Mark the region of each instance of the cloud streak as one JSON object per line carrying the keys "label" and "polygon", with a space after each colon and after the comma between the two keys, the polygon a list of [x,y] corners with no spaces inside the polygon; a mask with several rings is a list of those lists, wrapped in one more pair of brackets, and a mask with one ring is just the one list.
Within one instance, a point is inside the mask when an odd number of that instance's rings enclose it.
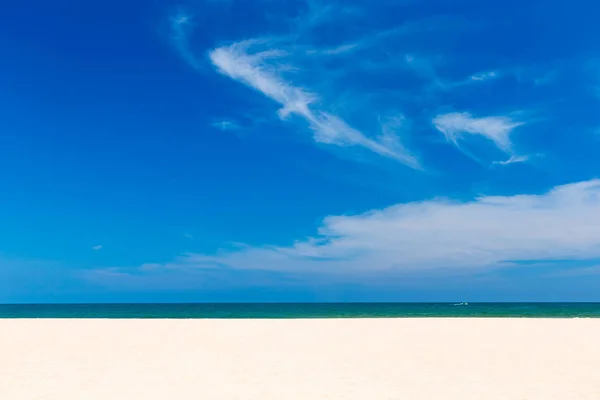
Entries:
{"label": "cloud streak", "polygon": [[495,71],[487,71],[489,72],[484,72],[472,75],[470,78],[471,81],[480,81],[478,82],[499,78],[499,73]]}
{"label": "cloud streak", "polygon": [[232,131],[239,130],[240,126],[234,121],[230,120],[222,120],[220,121],[216,121],[211,124],[211,126],[217,129],[224,131]]}
{"label": "cloud streak", "polygon": [[445,137],[450,142],[459,147],[459,140],[465,139],[465,135],[479,135],[493,142],[497,148],[504,152],[508,153],[512,153],[512,143],[510,137],[511,132],[516,128],[524,124],[523,122],[513,121],[510,117],[504,116],[476,117],[466,112],[456,112],[436,116],[433,120],[433,124]]}
{"label": "cloud streak", "polygon": [[518,156],[512,155],[509,159],[502,161],[495,161],[494,164],[502,165],[506,165],[518,163],[523,163],[528,161],[530,157],[526,156]]}
{"label": "cloud streak", "polygon": [[[185,271],[202,270],[266,270],[325,274],[402,272],[407,273],[441,273],[463,271],[483,271],[502,267],[507,268],[519,263],[561,259],[586,260],[600,258],[600,179],[555,187],[542,195],[484,196],[465,202],[440,199],[398,204],[393,206],[356,215],[330,216],[324,219],[317,236],[299,241],[290,246],[245,247],[215,255],[188,254],[168,264],[151,264],[153,270]],[[150,269],[144,265],[141,270]]]}
{"label": "cloud streak", "polygon": [[[399,136],[373,128],[380,115],[404,114],[413,121],[416,131],[425,126],[431,128],[431,117],[425,117],[414,110],[430,109],[455,102],[454,95],[481,85],[488,85],[517,75],[516,68],[505,63],[480,62],[476,54],[465,54],[465,59],[470,61],[469,65],[460,65],[459,57],[447,53],[448,48],[426,45],[433,36],[459,34],[467,25],[472,29],[482,29],[468,24],[461,18],[442,14],[394,25],[367,22],[359,29],[348,29],[352,23],[386,11],[391,3],[376,6],[331,4],[311,1],[297,14],[277,9],[271,17],[278,23],[261,25],[261,32],[252,32],[247,40],[216,41],[219,45],[198,49],[198,57],[191,50],[190,40],[195,24],[190,13],[180,12],[171,18],[171,37],[174,47],[184,60],[204,75],[214,71],[257,92],[279,105],[277,114],[282,121],[303,121],[314,142],[324,148],[336,149],[339,155],[355,154],[358,148],[385,158],[394,160],[416,170],[423,170],[422,161],[427,155],[427,149],[412,150],[413,143],[426,146],[428,142],[415,137],[414,142],[405,128]],[[496,165],[515,163],[514,144],[511,135],[514,129],[526,123],[507,116],[476,116],[466,112],[455,112],[436,116],[432,124],[464,154],[483,164],[476,151],[468,149],[467,140],[477,135],[491,141],[498,149],[512,158]],[[224,123],[213,127],[226,130],[233,127]],[[321,34],[325,28],[334,32],[326,37]]]}
{"label": "cloud streak", "polygon": [[174,15],[170,18],[171,36],[171,41],[174,47],[182,58],[191,66],[196,69],[201,69],[202,67],[200,62],[196,58],[189,46],[189,34],[194,30],[193,16],[180,9],[179,12]]}
{"label": "cloud streak", "polygon": [[411,168],[421,169],[418,159],[403,146],[397,136],[392,137],[392,133],[383,134],[378,138],[370,138],[351,126],[341,118],[322,110],[315,105],[319,99],[318,95],[295,85],[283,79],[277,71],[277,65],[269,62],[286,54],[282,50],[269,50],[252,52],[251,48],[256,45],[257,41],[245,41],[212,50],[209,54],[210,60],[220,73],[228,77],[256,90],[277,103],[282,107],[277,111],[280,118],[285,119],[292,115],[300,117],[306,121],[313,132],[314,142],[342,147],[359,146],[382,156],[396,160]]}

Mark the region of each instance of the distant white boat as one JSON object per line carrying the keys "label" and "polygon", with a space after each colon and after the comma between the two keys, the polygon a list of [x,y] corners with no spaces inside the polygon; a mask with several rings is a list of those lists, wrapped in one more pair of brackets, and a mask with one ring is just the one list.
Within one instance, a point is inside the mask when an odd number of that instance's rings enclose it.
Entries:
{"label": "distant white boat", "polygon": [[469,304],[466,302],[463,302],[454,304],[456,306],[466,306]]}

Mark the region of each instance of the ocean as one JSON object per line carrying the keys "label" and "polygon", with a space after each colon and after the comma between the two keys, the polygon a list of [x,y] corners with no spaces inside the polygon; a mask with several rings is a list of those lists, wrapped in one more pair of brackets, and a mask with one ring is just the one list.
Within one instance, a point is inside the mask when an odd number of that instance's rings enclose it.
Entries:
{"label": "ocean", "polygon": [[466,318],[489,317],[534,318],[600,318],[600,303],[264,303],[246,303],[242,304],[224,303],[199,303],[197,304],[17,304],[0,304],[0,318],[67,318],[140,319],[163,318],[186,319],[242,319],[255,318],[280,319],[323,318],[393,318],[462,317]]}

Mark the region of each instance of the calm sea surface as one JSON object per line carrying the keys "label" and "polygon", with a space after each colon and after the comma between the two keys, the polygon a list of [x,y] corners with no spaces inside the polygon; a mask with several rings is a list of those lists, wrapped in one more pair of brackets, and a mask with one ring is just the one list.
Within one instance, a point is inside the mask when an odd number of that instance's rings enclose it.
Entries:
{"label": "calm sea surface", "polygon": [[220,318],[224,319],[255,318],[285,319],[294,318],[367,318],[440,317],[512,317],[553,318],[600,317],[600,303],[459,303],[455,304],[449,303],[315,303],[297,304],[289,303],[277,304],[273,303],[265,304],[229,304],[225,303],[213,304],[203,303],[199,304],[52,304],[0,305],[0,318],[179,318]]}

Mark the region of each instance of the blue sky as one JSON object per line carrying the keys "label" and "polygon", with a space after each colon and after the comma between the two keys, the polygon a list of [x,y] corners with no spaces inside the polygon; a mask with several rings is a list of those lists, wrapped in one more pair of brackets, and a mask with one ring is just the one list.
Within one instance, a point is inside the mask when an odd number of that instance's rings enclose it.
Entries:
{"label": "blue sky", "polygon": [[286,1],[117,1],[36,0],[10,3],[0,15],[0,247],[0,302],[246,301],[600,301],[600,125],[600,26],[595,22],[600,6],[590,1],[506,1],[493,3],[472,0]]}

